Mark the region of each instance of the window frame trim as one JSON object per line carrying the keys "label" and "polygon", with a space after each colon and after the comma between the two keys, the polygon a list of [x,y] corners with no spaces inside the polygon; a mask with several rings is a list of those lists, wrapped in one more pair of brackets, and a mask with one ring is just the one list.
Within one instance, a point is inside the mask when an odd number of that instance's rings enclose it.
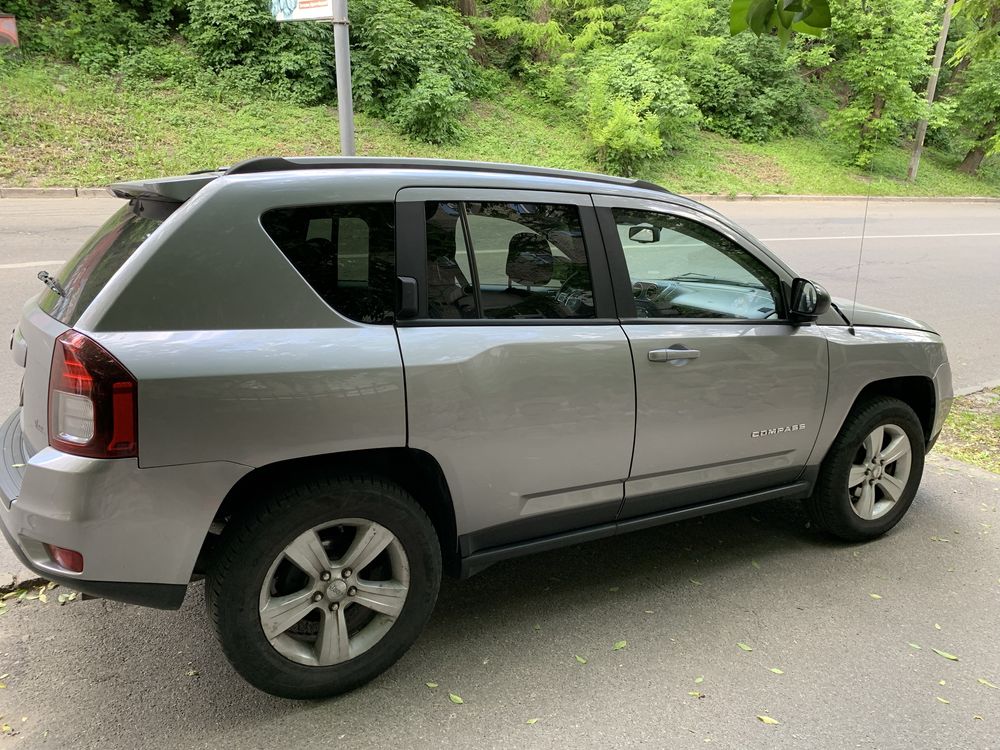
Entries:
{"label": "window frame trim", "polygon": [[[617,305],[606,248],[591,194],[540,190],[496,188],[429,187],[409,186],[399,190],[396,195],[396,249],[397,275],[416,279],[418,291],[418,316],[404,320],[397,318],[397,326],[407,327],[453,325],[457,326],[498,325],[568,325],[572,326],[618,324]],[[472,202],[531,203],[574,206],[578,209],[594,300],[595,316],[587,318],[491,319],[482,317],[475,319],[438,319],[429,317],[426,275],[426,220],[424,204],[428,201],[454,202],[463,205]],[[474,263],[474,248],[469,254]],[[481,304],[477,302],[478,311],[481,316]],[[478,268],[474,272],[478,280]]]}
{"label": "window frame trim", "polygon": [[[623,324],[724,324],[791,325],[788,315],[788,298],[792,277],[786,270],[730,226],[707,213],[694,208],[666,202],[605,195],[594,195],[594,202],[611,272],[617,306],[617,314]],[[613,214],[614,208],[659,213],[696,222],[726,238],[757,260],[777,277],[781,310],[778,318],[770,319],[706,317],[702,318],[674,317],[638,317],[624,249],[618,233],[618,226]]]}

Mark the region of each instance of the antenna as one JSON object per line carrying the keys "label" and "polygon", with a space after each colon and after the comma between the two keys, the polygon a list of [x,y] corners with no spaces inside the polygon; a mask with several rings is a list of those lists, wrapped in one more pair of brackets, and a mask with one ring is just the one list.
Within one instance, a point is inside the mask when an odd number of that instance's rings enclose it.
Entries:
{"label": "antenna", "polygon": [[854,325],[860,277],[866,233],[868,213],[872,190],[872,186],[874,178],[874,164],[877,153],[878,133],[876,130],[873,146],[872,158],[869,167],[869,181],[866,198],[863,219],[854,292],[848,330],[852,335],[856,335]]}

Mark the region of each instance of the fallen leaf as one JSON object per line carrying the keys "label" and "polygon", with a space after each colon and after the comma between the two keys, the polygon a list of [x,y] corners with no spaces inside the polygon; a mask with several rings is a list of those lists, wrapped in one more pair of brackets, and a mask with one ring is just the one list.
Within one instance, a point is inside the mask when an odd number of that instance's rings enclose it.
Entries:
{"label": "fallen leaf", "polygon": [[942,657],[952,661],[959,661],[959,657],[955,655],[940,650],[936,648],[931,648],[935,653]]}
{"label": "fallen leaf", "polygon": [[48,599],[46,594],[42,593],[41,592],[38,596],[38,600],[42,602],[43,603],[47,603]]}
{"label": "fallen leaf", "polygon": [[587,659],[579,655],[575,655],[575,659],[579,664],[583,665],[587,664]]}
{"label": "fallen leaf", "polygon": [[773,667],[775,668],[771,668],[768,670],[775,674],[782,675],[785,673],[779,668]]}
{"label": "fallen leaf", "polygon": [[997,685],[984,678],[978,678],[978,682],[983,685],[995,689],[1000,689],[1000,686]]}
{"label": "fallen leaf", "polygon": [[941,538],[941,537],[935,535],[935,536],[930,537],[931,541],[940,542],[950,542],[950,540],[945,538]]}
{"label": "fallen leaf", "polygon": [[939,696],[935,698],[940,702],[944,704],[950,704],[950,701],[942,697]]}
{"label": "fallen leaf", "polygon": [[942,686],[944,686],[946,685],[946,681],[944,680],[940,680],[938,684]]}
{"label": "fallen leaf", "polygon": [[757,561],[752,559],[751,562],[752,567],[756,569],[760,569],[760,565]]}
{"label": "fallen leaf", "polygon": [[19,598],[27,593],[25,589],[18,589],[7,593],[0,597],[0,600],[5,601],[15,597]]}
{"label": "fallen leaf", "polygon": [[620,587],[616,586],[612,587],[609,587],[608,591],[611,592],[615,592],[619,591]]}
{"label": "fallen leaf", "polygon": [[625,649],[627,646],[627,640],[621,640],[614,643],[613,648],[614,651]]}
{"label": "fallen leaf", "polygon": [[6,689],[6,684],[2,683],[0,683],[0,689]]}
{"label": "fallen leaf", "polygon": [[186,672],[187,676],[191,677],[195,677],[200,675],[199,671],[194,669],[191,669]]}
{"label": "fallen leaf", "polygon": [[869,594],[871,598],[877,600],[882,599],[882,598],[879,594],[873,593]]}
{"label": "fallen leaf", "polygon": [[697,684],[702,684],[704,680],[704,676],[699,676],[694,679],[694,683]]}
{"label": "fallen leaf", "polygon": [[64,605],[66,602],[70,601],[70,593],[62,593],[58,595],[57,600],[60,605]]}
{"label": "fallen leaf", "polygon": [[454,693],[449,693],[449,700],[453,703],[459,705],[464,703],[463,699],[458,695]]}
{"label": "fallen leaf", "polygon": [[23,468],[27,465],[23,463],[14,463],[10,465],[13,468]]}
{"label": "fallen leaf", "polygon": [[940,625],[938,623],[934,623],[934,627],[936,630],[940,630],[942,629]]}
{"label": "fallen leaf", "polygon": [[541,628],[540,624],[537,624],[537,623],[533,625],[533,629],[536,631],[540,631],[541,629]]}
{"label": "fallen leaf", "polygon": [[59,585],[55,582],[49,582],[46,587],[47,590],[51,590],[57,587]]}
{"label": "fallen leaf", "polygon": [[917,644],[910,642],[907,644],[912,648],[917,650],[921,650],[922,647]]}
{"label": "fallen leaf", "polygon": [[772,725],[777,725],[781,723],[779,721],[769,716],[763,715],[758,715],[756,718],[765,724]]}
{"label": "fallen leaf", "polygon": [[689,579],[691,583],[697,586],[703,585],[702,584],[699,580],[693,579]]}
{"label": "fallen leaf", "polygon": [[531,725],[533,725],[538,722],[539,718],[531,718],[526,721],[526,724]]}
{"label": "fallen leaf", "polygon": [[706,696],[702,693],[698,691],[689,691],[688,694],[689,696],[700,699]]}
{"label": "fallen leaf", "polygon": [[982,721],[983,719],[983,717],[979,715],[974,715],[973,718],[974,720],[978,720]]}
{"label": "fallen leaf", "polygon": [[645,610],[643,611],[647,614],[653,614],[655,613],[654,610]]}
{"label": "fallen leaf", "polygon": [[436,689],[439,685],[435,682],[426,682],[425,684],[428,688],[432,689]]}
{"label": "fallen leaf", "polygon": [[740,641],[737,645],[739,648],[746,652],[752,652],[753,648],[747,644]]}

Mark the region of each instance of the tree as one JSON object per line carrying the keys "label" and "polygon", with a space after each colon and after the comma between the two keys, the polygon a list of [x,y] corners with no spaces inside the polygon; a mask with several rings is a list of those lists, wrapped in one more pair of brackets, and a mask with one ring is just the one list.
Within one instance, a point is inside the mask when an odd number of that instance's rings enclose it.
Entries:
{"label": "tree", "polygon": [[787,43],[793,31],[815,36],[822,35],[823,30],[831,26],[831,13],[829,0],[732,0],[730,8],[730,28],[732,35],[748,30],[759,35],[775,31],[783,43]]}
{"label": "tree", "polygon": [[971,60],[964,74],[964,84],[958,95],[954,118],[959,128],[959,136],[968,152],[958,167],[959,171],[975,175],[986,156],[992,153],[1000,153],[1000,55],[997,51],[985,53],[982,57]]}
{"label": "tree", "polygon": [[921,0],[834,0],[831,38],[836,50],[832,72],[849,90],[845,105],[830,116],[828,126],[839,139],[853,147],[855,164],[863,167],[870,164],[877,143],[887,144],[899,136],[903,126],[915,122],[924,111],[924,106],[912,87],[928,73],[928,53],[933,36],[932,19]]}

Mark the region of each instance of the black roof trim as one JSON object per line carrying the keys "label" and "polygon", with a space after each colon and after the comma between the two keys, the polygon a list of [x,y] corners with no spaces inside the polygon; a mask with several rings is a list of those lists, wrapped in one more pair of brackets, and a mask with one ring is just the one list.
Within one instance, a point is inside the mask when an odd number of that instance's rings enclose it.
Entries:
{"label": "black roof trim", "polygon": [[238,163],[223,171],[224,175],[234,175],[312,169],[360,168],[385,169],[421,169],[477,172],[534,176],[544,176],[609,184],[637,188],[670,194],[668,190],[651,182],[591,173],[515,164],[408,158],[352,157],[306,157],[299,161],[280,157],[256,157]]}

